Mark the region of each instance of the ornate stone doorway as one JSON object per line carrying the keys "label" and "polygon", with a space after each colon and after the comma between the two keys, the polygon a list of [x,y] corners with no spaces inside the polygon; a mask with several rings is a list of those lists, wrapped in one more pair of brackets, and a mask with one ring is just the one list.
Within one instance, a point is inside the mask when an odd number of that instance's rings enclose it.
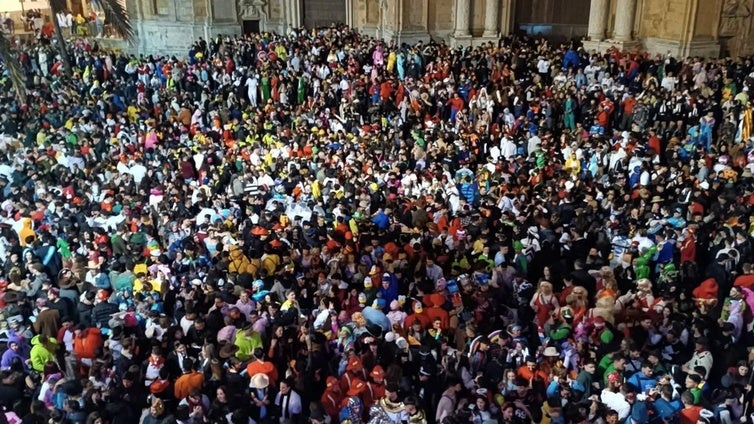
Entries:
{"label": "ornate stone doorway", "polygon": [[266,24],[268,18],[266,12],[267,0],[240,0],[238,4],[238,12],[242,25],[242,29],[244,33],[254,32],[267,31]]}

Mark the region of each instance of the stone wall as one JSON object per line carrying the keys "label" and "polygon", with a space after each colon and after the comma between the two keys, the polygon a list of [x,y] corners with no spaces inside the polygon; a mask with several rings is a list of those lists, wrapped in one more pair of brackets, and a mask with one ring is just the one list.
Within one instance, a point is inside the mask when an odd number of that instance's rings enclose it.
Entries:
{"label": "stone wall", "polygon": [[447,40],[448,37],[453,28],[453,21],[452,17],[453,5],[453,0],[430,0],[428,6],[428,30],[431,36],[435,38]]}
{"label": "stone wall", "polygon": [[[305,26],[325,26],[335,22],[351,22],[366,34],[410,42],[431,37],[448,41],[454,28],[454,0],[127,0],[129,12],[133,11],[138,38],[135,49],[141,53],[184,54],[191,42],[199,36],[207,38],[220,33],[239,33],[242,19],[260,20],[260,29],[282,31],[288,28],[289,20],[298,18]],[[638,0],[633,36],[641,42],[641,48],[652,53],[673,53],[681,56],[698,54],[716,56],[720,50],[727,55],[754,54],[754,0]],[[591,0],[500,0],[499,30],[502,34],[519,29],[534,34],[541,33],[554,39],[577,38],[586,35]],[[493,38],[481,37],[484,30],[486,14],[486,0],[463,0],[469,3],[469,43]],[[609,1],[607,36],[611,38],[615,24],[615,1]],[[292,14],[290,8],[300,6],[300,15]],[[156,13],[154,4],[162,4],[161,13]],[[243,16],[253,9],[254,17]]]}
{"label": "stone wall", "polygon": [[638,35],[642,38],[653,38],[675,40],[681,40],[683,29],[686,19],[687,0],[644,0],[641,15],[640,31]]}
{"label": "stone wall", "polygon": [[749,55],[754,54],[754,32],[753,28],[754,24],[754,0],[725,0],[721,8],[718,31],[722,47],[723,53],[729,55]]}
{"label": "stone wall", "polygon": [[317,27],[328,26],[334,23],[346,23],[346,9],[345,0],[303,0],[303,22],[306,27]]}
{"label": "stone wall", "polygon": [[557,41],[573,38],[580,38],[586,35],[590,6],[590,0],[534,0],[528,1],[520,0],[515,2],[514,19],[515,23],[512,29],[516,31],[521,31],[533,35],[541,34]]}

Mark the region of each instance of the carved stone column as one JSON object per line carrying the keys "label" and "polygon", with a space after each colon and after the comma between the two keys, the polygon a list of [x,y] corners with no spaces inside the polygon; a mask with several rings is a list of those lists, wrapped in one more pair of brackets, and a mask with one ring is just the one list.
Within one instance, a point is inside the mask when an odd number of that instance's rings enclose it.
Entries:
{"label": "carved stone column", "polygon": [[612,38],[616,41],[623,42],[628,42],[632,41],[632,35],[636,10],[636,0],[617,0],[617,3],[615,15],[615,26]]}
{"label": "carved stone column", "polygon": [[499,14],[500,0],[486,0],[485,5],[485,26],[484,30],[483,37],[497,38],[499,33]]}
{"label": "carved stone column", "polygon": [[470,0],[454,0],[454,30],[451,37],[451,45],[467,45],[471,43],[470,22]]}
{"label": "carved stone column", "polygon": [[590,9],[588,25],[588,36],[591,41],[600,41],[604,39],[607,26],[608,12],[608,0],[591,0],[591,4]]}

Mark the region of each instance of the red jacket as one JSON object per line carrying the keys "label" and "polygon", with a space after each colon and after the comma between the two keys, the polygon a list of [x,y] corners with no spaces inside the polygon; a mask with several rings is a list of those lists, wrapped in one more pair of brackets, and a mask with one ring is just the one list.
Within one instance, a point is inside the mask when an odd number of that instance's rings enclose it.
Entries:
{"label": "red jacket", "polygon": [[681,264],[688,262],[695,262],[696,256],[696,252],[695,237],[689,235],[684,241],[680,249],[680,260]]}
{"label": "red jacket", "polygon": [[321,398],[321,401],[323,405],[324,411],[333,421],[337,421],[340,411],[340,407],[343,397],[342,393],[331,390],[325,390]]}
{"label": "red jacket", "polygon": [[362,393],[361,396],[364,407],[367,411],[372,406],[376,404],[377,401],[385,396],[385,385],[372,382],[368,382],[365,389]]}

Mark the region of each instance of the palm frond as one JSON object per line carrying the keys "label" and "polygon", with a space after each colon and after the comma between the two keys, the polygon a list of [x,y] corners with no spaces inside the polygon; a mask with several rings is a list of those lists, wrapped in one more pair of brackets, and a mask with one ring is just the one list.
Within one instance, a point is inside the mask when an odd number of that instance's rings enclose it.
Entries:
{"label": "palm frond", "polygon": [[11,41],[0,31],[0,56],[2,56],[2,62],[4,67],[7,71],[19,102],[21,104],[26,103],[26,93],[25,76],[21,64],[11,48]]}
{"label": "palm frond", "polygon": [[125,0],[92,0],[92,3],[104,11],[106,15],[106,20],[111,26],[113,31],[123,38],[123,39],[131,43],[134,39],[134,31],[129,17],[123,2]]}

